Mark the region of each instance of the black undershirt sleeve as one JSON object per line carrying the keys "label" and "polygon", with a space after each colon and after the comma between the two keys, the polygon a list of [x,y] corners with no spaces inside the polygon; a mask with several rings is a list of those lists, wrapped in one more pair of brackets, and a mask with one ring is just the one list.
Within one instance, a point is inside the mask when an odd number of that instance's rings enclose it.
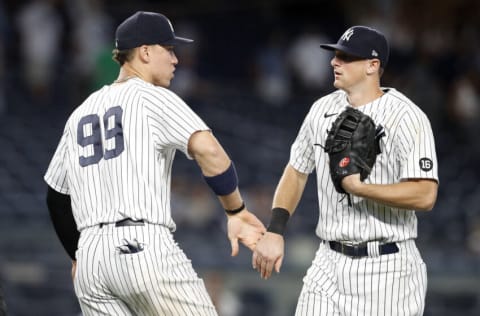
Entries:
{"label": "black undershirt sleeve", "polygon": [[49,187],[48,187],[46,200],[50,215],[51,220],[55,229],[56,233],[65,249],[72,260],[76,260],[75,255],[77,248],[80,235],[79,231],[77,229],[76,223],[73,216],[71,205],[71,200],[69,195],[62,194]]}

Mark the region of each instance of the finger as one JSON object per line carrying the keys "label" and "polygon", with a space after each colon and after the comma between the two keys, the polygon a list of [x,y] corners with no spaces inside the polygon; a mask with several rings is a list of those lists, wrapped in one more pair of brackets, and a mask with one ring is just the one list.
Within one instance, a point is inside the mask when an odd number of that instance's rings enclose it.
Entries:
{"label": "finger", "polygon": [[258,269],[259,269],[261,262],[261,258],[262,258],[260,254],[255,250],[253,253],[252,258],[252,267],[257,270]]}
{"label": "finger", "polygon": [[264,278],[264,259],[262,259],[259,263],[258,261],[259,271],[260,275],[263,280]]}
{"label": "finger", "polygon": [[262,268],[263,260],[265,260],[261,257],[260,256],[257,260],[257,265],[256,263],[257,269],[257,270],[260,274],[261,278],[262,276]]}
{"label": "finger", "polygon": [[280,273],[280,269],[282,265],[283,260],[283,256],[281,257],[276,261],[275,266],[275,271],[278,273]]}
{"label": "finger", "polygon": [[230,239],[232,251],[231,254],[232,257],[237,256],[239,251],[238,238],[232,238]]}
{"label": "finger", "polygon": [[262,266],[263,262],[263,259],[259,259],[257,262],[257,270],[259,274],[260,272],[260,277],[263,278],[263,270]]}
{"label": "finger", "polygon": [[262,273],[261,275],[262,270],[261,265],[262,267],[263,258],[259,255],[258,254],[256,261],[256,268],[257,272],[259,272],[261,277],[262,277]]}
{"label": "finger", "polygon": [[257,265],[256,264],[257,258],[258,256],[256,251],[254,251],[252,255],[252,265],[253,269],[256,269]]}
{"label": "finger", "polygon": [[259,254],[257,253],[256,252],[255,258],[252,263],[253,263],[254,269],[258,271],[259,272],[260,272],[261,258]]}
{"label": "finger", "polygon": [[271,260],[267,261],[265,275],[265,279],[266,279],[270,278],[273,268],[274,264],[273,261],[269,261]]}
{"label": "finger", "polygon": [[261,275],[263,279],[267,279],[268,273],[268,260],[264,258],[263,259],[261,263]]}

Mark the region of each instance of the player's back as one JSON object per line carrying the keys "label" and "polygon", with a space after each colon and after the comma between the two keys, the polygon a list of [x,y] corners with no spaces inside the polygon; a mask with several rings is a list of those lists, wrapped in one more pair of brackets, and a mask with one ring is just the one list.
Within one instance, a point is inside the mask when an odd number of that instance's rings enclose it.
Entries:
{"label": "player's back", "polygon": [[156,120],[162,120],[162,106],[169,101],[171,92],[146,83],[138,79],[133,79],[122,83],[105,86],[87,98],[72,114],[68,121],[66,129],[67,139],[68,178],[74,213],[79,227],[95,225],[101,222],[113,222],[126,217],[141,219],[174,227],[170,214],[170,171],[175,151],[175,147],[163,146],[157,139],[163,135],[155,135],[155,131],[163,128],[152,129]]}

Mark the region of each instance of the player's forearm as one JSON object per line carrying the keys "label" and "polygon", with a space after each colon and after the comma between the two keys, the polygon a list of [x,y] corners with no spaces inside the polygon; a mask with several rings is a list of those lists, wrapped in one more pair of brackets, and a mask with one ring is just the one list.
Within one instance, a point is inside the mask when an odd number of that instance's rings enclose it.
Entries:
{"label": "player's forearm", "polygon": [[235,167],[223,148],[213,135],[208,131],[200,131],[191,136],[189,143],[189,153],[193,156],[200,168],[208,185],[218,197],[220,202],[225,210],[239,210],[242,206],[243,200],[238,189],[238,180]]}
{"label": "player's forearm", "polygon": [[291,216],[293,214],[302,196],[308,177],[308,175],[297,171],[292,166],[288,164],[277,186],[274,196],[272,206],[273,208],[278,207],[283,208],[289,211]]}
{"label": "player's forearm", "polygon": [[361,183],[352,194],[369,199],[374,200],[377,202],[402,209],[412,209],[420,211],[430,211],[433,207],[436,201],[438,185],[434,180],[410,180],[393,184],[382,185]]}

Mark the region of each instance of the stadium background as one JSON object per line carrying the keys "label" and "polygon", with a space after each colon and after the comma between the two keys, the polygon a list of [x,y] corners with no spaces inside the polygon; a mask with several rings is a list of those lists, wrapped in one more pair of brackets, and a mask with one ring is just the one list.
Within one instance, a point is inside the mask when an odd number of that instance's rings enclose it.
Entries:
{"label": "stadium background", "polygon": [[[320,42],[335,42],[347,26],[359,24],[372,25],[384,31],[391,43],[391,60],[383,79],[383,85],[396,87],[418,104],[430,117],[436,137],[441,182],[437,204],[432,212],[419,214],[418,245],[428,266],[429,286],[425,315],[480,315],[480,201],[478,124],[480,113],[480,2],[472,0],[414,1],[374,0],[357,1],[261,0],[241,1],[211,0],[183,1],[44,0],[32,1],[2,0],[0,6],[0,278],[10,315],[80,315],[70,278],[70,263],[51,226],[44,200],[46,188],[42,178],[62,131],[67,116],[89,92],[114,79],[118,68],[110,58],[114,26],[137,9],[162,12],[171,18],[178,34],[196,39],[194,45],[177,51],[180,62],[172,88],[207,122],[235,161],[240,177],[240,184],[250,208],[266,223],[274,188],[288,159],[289,148],[304,117],[313,101],[331,90],[330,55],[317,47]],[[314,231],[317,218],[315,179],[311,176],[302,201],[288,228],[285,260],[282,273],[267,281],[260,280],[250,266],[250,253],[243,247],[238,258],[232,259],[225,233],[224,216],[215,198],[203,183],[197,166],[178,153],[174,167],[173,196],[173,215],[178,225],[176,237],[205,281],[222,316],[253,315],[292,315],[303,277],[318,244]]]}

